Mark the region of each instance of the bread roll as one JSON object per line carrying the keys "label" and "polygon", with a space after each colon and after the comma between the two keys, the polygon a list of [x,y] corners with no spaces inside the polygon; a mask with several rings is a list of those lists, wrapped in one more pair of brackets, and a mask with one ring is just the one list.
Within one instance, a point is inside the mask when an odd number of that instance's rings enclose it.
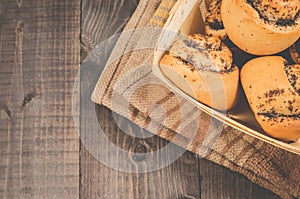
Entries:
{"label": "bread roll", "polygon": [[222,41],[223,40],[228,37],[224,28],[221,16],[221,6],[222,0],[213,0],[209,5],[209,6],[206,13],[205,26],[205,31],[206,35],[211,36],[219,37]]}
{"label": "bread roll", "polygon": [[266,133],[276,138],[283,140],[295,140],[300,138],[300,64],[290,65],[281,56],[266,56],[264,57],[254,58],[244,65],[241,71],[241,82],[251,108],[254,113],[257,120]]}
{"label": "bread roll", "polygon": [[233,43],[246,52],[257,55],[268,55],[277,53],[286,49],[294,43],[300,36],[300,0],[227,0],[222,2],[221,13],[222,21],[228,36]]}
{"label": "bread roll", "polygon": [[203,36],[199,34],[195,34],[187,37],[178,38],[171,47],[169,54],[164,55],[160,63],[161,69],[165,76],[186,93],[201,102],[213,108],[220,110],[227,110],[232,108],[236,101],[238,90],[239,71],[237,67],[232,65],[232,55],[229,49],[223,44],[219,38]]}

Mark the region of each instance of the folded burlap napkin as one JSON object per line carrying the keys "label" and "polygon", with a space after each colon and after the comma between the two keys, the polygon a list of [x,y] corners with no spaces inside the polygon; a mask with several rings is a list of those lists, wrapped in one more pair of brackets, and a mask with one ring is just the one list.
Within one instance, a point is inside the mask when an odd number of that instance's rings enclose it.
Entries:
{"label": "folded burlap napkin", "polygon": [[214,119],[201,111],[192,104],[175,94],[156,77],[152,74],[153,51],[159,35],[168,15],[176,0],[141,0],[130,20],[123,31],[111,54],[106,66],[98,81],[92,96],[94,102],[108,107],[117,113],[128,118],[140,126],[159,136],[188,150],[198,154],[211,161],[244,175],[252,181],[270,190],[284,198],[300,198],[300,156],[270,145],[236,130]]}

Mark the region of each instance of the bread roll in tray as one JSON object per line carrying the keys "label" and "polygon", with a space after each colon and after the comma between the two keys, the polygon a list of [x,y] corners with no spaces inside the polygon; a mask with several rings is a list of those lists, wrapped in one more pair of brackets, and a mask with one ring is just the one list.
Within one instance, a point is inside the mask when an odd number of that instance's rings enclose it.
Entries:
{"label": "bread roll in tray", "polygon": [[204,36],[200,34],[195,34],[187,36],[179,35],[170,48],[169,52],[163,56],[160,62],[160,66],[161,70],[166,77],[178,87],[186,93],[200,102],[218,110],[227,110],[232,108],[236,104],[238,93],[239,69],[233,65],[232,58],[232,54],[228,47],[222,43],[220,39],[217,37]]}
{"label": "bread roll in tray", "polygon": [[275,138],[288,141],[294,141],[300,138],[300,64],[289,64],[285,59],[280,56],[265,56],[263,57],[259,57],[251,60],[246,63],[241,70],[241,82],[248,101],[256,119],[266,133]]}
{"label": "bread roll in tray", "polygon": [[230,40],[241,49],[249,53],[256,55],[271,55],[282,51],[286,49],[296,42],[300,36],[300,0],[223,0],[221,6],[221,17],[227,34]]}

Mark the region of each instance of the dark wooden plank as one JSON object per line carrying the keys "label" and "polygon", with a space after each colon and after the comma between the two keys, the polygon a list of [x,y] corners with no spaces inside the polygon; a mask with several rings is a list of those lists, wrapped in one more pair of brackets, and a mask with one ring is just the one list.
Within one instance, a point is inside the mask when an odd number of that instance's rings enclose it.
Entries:
{"label": "dark wooden plank", "polygon": [[280,197],[269,191],[253,183],[243,176],[226,168],[220,166],[207,160],[203,159],[199,159],[201,180],[201,198],[210,198],[227,199],[225,198],[232,199],[241,199],[239,198],[248,199],[280,199]]}
{"label": "dark wooden plank", "polygon": [[[89,52],[102,42],[110,38],[112,43],[116,42],[117,37],[115,37],[112,35],[120,33],[129,19],[132,13],[138,4],[139,0],[118,0],[114,1],[100,0],[82,0],[82,21],[81,44],[81,60],[84,60],[88,53]],[[108,53],[103,56],[105,57],[109,56],[108,55],[112,49],[103,51],[103,53]],[[110,45],[107,47],[111,47],[114,45]]]}
{"label": "dark wooden plank", "polygon": [[0,152],[0,198],[79,198],[79,141],[78,132],[74,124],[72,115],[72,96],[74,83],[79,65],[80,43],[78,38],[80,33],[80,2],[71,0],[62,1],[58,0],[18,0],[14,1],[0,1]]}

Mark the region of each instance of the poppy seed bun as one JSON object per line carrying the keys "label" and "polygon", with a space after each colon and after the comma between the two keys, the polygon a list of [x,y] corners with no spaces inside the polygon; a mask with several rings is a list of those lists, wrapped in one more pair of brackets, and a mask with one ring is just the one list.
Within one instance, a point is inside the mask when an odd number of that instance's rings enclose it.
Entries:
{"label": "poppy seed bun", "polygon": [[291,65],[287,64],[286,60],[279,56],[266,56],[264,57],[254,58],[246,63],[241,70],[241,82],[251,108],[258,122],[267,134],[282,140],[297,140],[300,136],[300,64]]}
{"label": "poppy seed bun", "polygon": [[286,1],[278,0],[227,0],[222,2],[221,13],[222,21],[228,36],[233,43],[246,52],[257,55],[268,55],[280,52],[292,45],[300,36],[300,0],[284,0]]}
{"label": "poppy seed bun", "polygon": [[287,25],[291,23],[298,17],[299,11],[299,1],[291,0],[246,0],[257,12],[260,16],[262,18],[266,20],[277,24],[282,23],[282,25]]}
{"label": "poppy seed bun", "polygon": [[160,62],[160,67],[164,75],[183,91],[200,102],[218,110],[227,110],[232,108],[236,101],[238,90],[239,71],[237,67],[232,65],[232,55],[229,49],[221,42],[219,38],[203,36],[199,34],[195,34],[187,37],[178,38],[173,44],[170,49],[170,54],[164,55]]}
{"label": "poppy seed bun", "polygon": [[224,40],[227,36],[226,31],[224,28],[223,23],[221,17],[221,6],[222,0],[213,0],[209,5],[209,6],[206,13],[205,22],[205,31],[206,35],[218,37],[222,40]]}
{"label": "poppy seed bun", "polygon": [[179,57],[185,61],[191,64],[195,67],[199,68],[203,70],[212,70],[218,72],[229,70],[232,68],[232,54],[230,50],[219,38],[215,37],[208,36],[204,36],[200,34],[194,34],[187,36],[182,36],[175,40],[170,49],[170,54],[176,57]]}

